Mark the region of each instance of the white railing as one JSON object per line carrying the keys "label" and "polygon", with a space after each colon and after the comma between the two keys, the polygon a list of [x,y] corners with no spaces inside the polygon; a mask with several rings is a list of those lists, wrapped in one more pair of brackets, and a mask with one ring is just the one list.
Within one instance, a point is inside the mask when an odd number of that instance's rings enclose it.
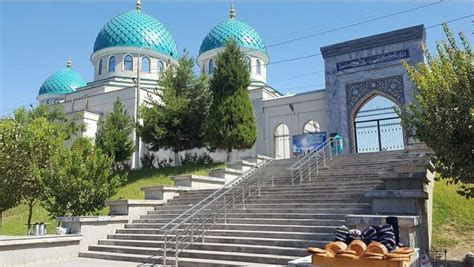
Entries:
{"label": "white railing", "polygon": [[245,209],[246,203],[249,197],[255,194],[260,195],[261,188],[271,179],[271,185],[274,186],[274,175],[265,171],[264,167],[268,165],[273,159],[269,159],[259,164],[253,169],[243,175],[236,178],[183,213],[163,226],[161,229],[164,233],[163,260],[163,266],[166,266],[167,257],[174,253],[175,262],[175,266],[178,266],[179,258],[179,253],[191,245],[197,242],[205,242],[206,233],[209,228],[219,222],[227,224],[227,215],[229,210],[240,209]]}
{"label": "white railing", "polygon": [[320,169],[327,167],[328,161],[332,161],[333,157],[337,150],[335,146],[335,138],[330,138],[315,149],[311,151],[299,160],[288,169],[291,171],[291,184],[294,186],[295,180],[299,179],[299,184],[302,184],[304,180],[311,181],[313,176],[318,174],[320,171]]}

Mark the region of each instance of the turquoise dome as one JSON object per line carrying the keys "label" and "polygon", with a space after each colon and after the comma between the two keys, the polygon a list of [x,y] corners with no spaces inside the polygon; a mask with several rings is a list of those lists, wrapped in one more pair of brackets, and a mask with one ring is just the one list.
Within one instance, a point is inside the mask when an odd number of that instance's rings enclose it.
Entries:
{"label": "turquoise dome", "polygon": [[178,58],[177,46],[170,32],[155,18],[139,10],[128,11],[115,17],[106,24],[99,33],[95,41],[94,48],[94,52],[105,48],[121,46],[146,47],[163,54],[168,55],[176,59]]}
{"label": "turquoise dome", "polygon": [[266,49],[263,41],[259,34],[252,27],[246,23],[232,18],[220,23],[213,28],[208,34],[203,41],[201,45],[199,55],[205,52],[216,48],[225,47],[227,41],[232,37],[237,43],[237,45],[241,47],[259,50],[266,53]]}
{"label": "turquoise dome", "polygon": [[76,88],[85,86],[86,82],[77,72],[73,70],[69,67],[58,71],[53,74],[46,79],[41,86],[39,91],[39,95],[46,94],[65,94],[69,93],[74,92]]}

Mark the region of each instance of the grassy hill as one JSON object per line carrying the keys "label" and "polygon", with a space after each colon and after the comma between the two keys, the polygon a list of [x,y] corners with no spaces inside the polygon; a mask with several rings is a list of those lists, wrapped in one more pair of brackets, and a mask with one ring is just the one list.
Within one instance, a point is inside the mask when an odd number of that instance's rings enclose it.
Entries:
{"label": "grassy hill", "polygon": [[[176,167],[168,167],[155,170],[145,170],[131,171],[125,184],[119,188],[116,195],[110,199],[144,199],[144,193],[139,189],[144,186],[159,185],[173,185],[173,181],[170,177],[177,175],[191,174],[200,175],[208,175],[208,170],[225,166],[222,164],[211,164],[207,165],[200,165]],[[2,220],[2,235],[26,235],[26,225],[28,213],[27,205],[22,204],[3,213]],[[48,228],[49,233],[54,233],[57,223],[55,219],[49,218],[47,211],[39,205],[34,206],[32,222],[43,222],[52,224]],[[104,208],[96,214],[104,215],[108,214],[108,208]]]}
{"label": "grassy hill", "polygon": [[433,203],[433,247],[440,249],[449,248],[454,249],[458,249],[466,251],[472,250],[474,246],[474,199],[466,199],[455,192],[459,187],[459,185],[448,185],[443,181],[437,181],[435,184]]}

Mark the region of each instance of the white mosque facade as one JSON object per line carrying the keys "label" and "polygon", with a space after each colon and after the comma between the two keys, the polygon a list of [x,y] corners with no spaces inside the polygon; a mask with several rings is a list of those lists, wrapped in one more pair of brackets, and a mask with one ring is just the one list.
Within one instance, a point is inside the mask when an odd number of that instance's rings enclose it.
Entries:
{"label": "white mosque facade", "polygon": [[[400,125],[400,120],[392,108],[410,101],[413,87],[400,61],[405,60],[410,64],[422,63],[425,32],[422,25],[412,27],[353,40],[320,48],[325,64],[326,88],[293,95],[284,95],[267,84],[267,66],[269,58],[264,42],[255,29],[235,17],[235,11],[232,6],[229,18],[215,26],[204,39],[201,45],[197,62],[202,74],[212,75],[217,54],[223,50],[226,42],[231,38],[236,40],[248,63],[252,82],[248,89],[257,121],[257,142],[251,150],[236,151],[234,157],[259,154],[277,158],[289,158],[305,152],[308,140],[317,143],[337,134],[343,137],[345,153],[360,153],[403,149],[408,141]],[[137,119],[137,108],[154,94],[160,74],[171,64],[176,64],[179,56],[172,34],[157,19],[143,11],[139,0],[136,9],[117,15],[99,31],[90,60],[94,68],[94,80],[88,83],[73,69],[72,62],[68,61],[66,67],[47,78],[41,87],[37,98],[40,103],[63,106],[67,114],[74,114],[87,127],[82,136],[94,137],[99,119],[112,110],[113,103],[118,97],[133,117]],[[131,163],[134,168],[140,168],[140,157],[147,152],[147,145],[135,140],[138,145]],[[159,158],[174,157],[170,151],[159,151]],[[224,160],[226,155],[220,152],[210,154],[217,160]]]}

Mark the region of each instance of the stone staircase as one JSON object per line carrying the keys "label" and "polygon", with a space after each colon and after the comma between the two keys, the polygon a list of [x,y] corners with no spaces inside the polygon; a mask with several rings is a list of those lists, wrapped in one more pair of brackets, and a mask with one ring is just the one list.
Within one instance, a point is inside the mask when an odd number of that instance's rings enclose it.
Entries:
{"label": "stone staircase", "polygon": [[[328,169],[323,169],[309,181],[304,181],[300,184],[298,178],[292,186],[290,181],[291,173],[287,170],[295,161],[294,159],[276,160],[265,166],[264,175],[273,176],[274,186],[269,182],[262,188],[261,196],[254,195],[246,202],[245,209],[237,208],[228,212],[227,224],[220,220],[208,231],[204,243],[196,242],[180,253],[179,266],[247,266],[270,265],[287,265],[288,261],[307,255],[306,248],[310,246],[320,247],[334,238],[335,228],[345,223],[345,215],[350,214],[371,214],[370,201],[363,196],[365,192],[381,186],[382,182],[378,177],[379,173],[390,171],[389,161],[403,156],[402,152],[382,152],[380,153],[342,155],[335,157]],[[217,189],[205,189],[203,190],[190,190],[182,193],[120,229],[95,245],[89,247],[89,251],[80,253],[81,257],[128,261],[160,265],[164,236],[160,228]],[[174,264],[173,257],[168,253],[168,264]]]}

